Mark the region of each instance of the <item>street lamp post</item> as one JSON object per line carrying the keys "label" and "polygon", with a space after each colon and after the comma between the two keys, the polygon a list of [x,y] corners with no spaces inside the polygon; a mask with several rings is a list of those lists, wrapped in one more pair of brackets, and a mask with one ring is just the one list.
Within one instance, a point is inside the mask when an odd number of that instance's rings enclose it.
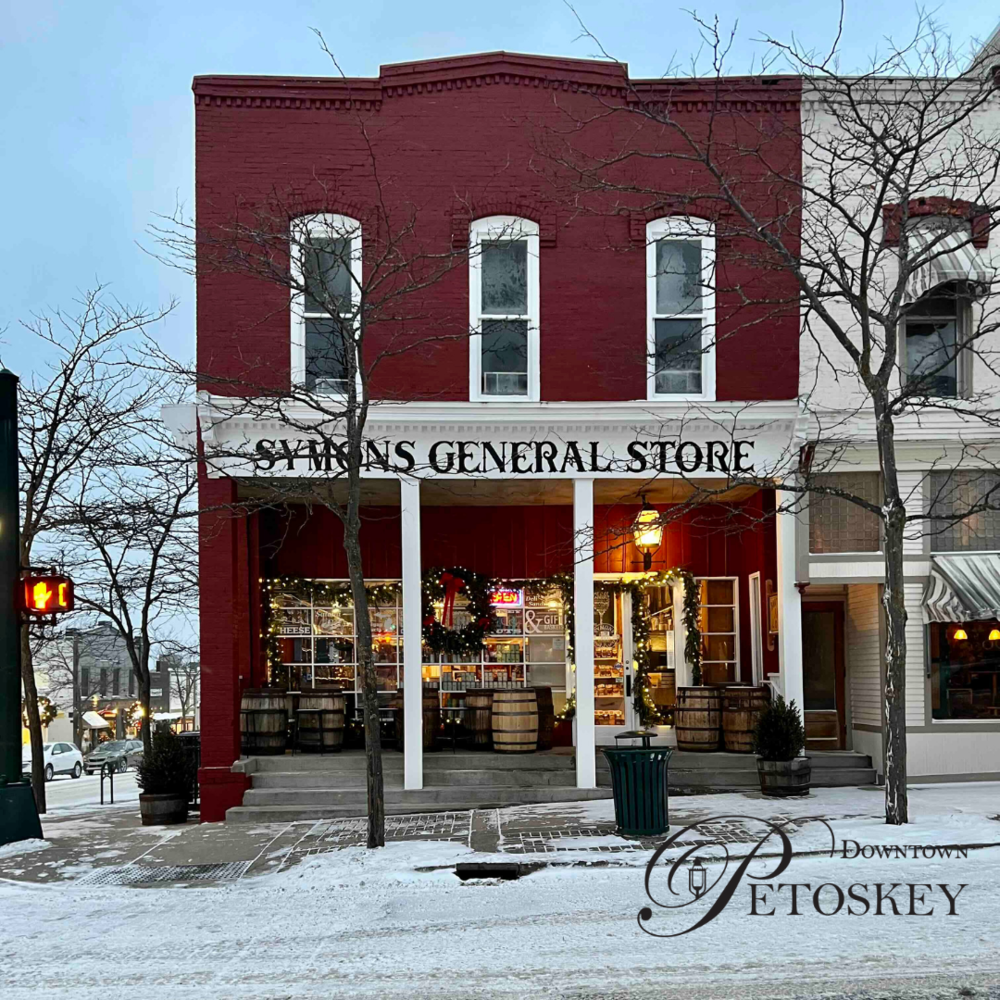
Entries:
{"label": "street lamp post", "polygon": [[19,593],[21,582],[19,531],[19,479],[18,456],[17,376],[5,369],[0,372],[0,845],[31,838],[42,838],[41,825],[30,783],[23,781],[21,754],[21,655]]}

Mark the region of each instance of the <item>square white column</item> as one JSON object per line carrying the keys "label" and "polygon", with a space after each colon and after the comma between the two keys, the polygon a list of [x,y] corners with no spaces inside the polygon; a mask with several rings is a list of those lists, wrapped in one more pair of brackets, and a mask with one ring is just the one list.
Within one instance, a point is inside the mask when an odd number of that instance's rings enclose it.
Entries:
{"label": "square white column", "polygon": [[400,482],[402,562],[402,597],[404,688],[404,788],[408,790],[423,788],[422,654],[421,649],[422,623],[422,597],[420,519],[420,480],[403,477]]}
{"label": "square white column", "polygon": [[578,788],[596,788],[596,746],[594,716],[594,609],[594,542],[593,479],[575,479],[573,512],[574,530],[574,607],[575,619],[574,646],[576,670],[576,763]]}
{"label": "square white column", "polygon": [[[794,700],[801,714],[804,708],[801,595],[796,586],[796,513],[780,513],[776,515],[778,622],[779,633],[778,638],[779,663],[784,697],[787,702]],[[783,504],[791,508],[798,496],[792,492],[777,490],[776,502],[779,509]]]}

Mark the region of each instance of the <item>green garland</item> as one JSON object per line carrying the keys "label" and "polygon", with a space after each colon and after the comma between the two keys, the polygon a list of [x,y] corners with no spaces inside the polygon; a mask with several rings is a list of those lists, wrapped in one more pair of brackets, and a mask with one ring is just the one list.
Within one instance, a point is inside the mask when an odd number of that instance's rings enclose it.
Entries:
{"label": "green garland", "polygon": [[[498,581],[463,567],[431,568],[423,576],[422,636],[430,652],[464,655],[478,653],[484,648],[486,636],[497,628],[497,618],[490,599],[492,591],[498,587]],[[449,628],[436,619],[434,604],[445,599],[448,576],[463,582],[457,596],[467,598],[465,609],[471,620],[460,629]]]}

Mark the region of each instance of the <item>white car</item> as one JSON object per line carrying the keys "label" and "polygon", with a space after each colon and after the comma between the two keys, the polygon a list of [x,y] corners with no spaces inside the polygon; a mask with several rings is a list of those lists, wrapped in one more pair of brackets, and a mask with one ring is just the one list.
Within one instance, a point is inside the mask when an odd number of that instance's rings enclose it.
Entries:
{"label": "white car", "polygon": [[[51,781],[56,774],[69,774],[74,778],[79,778],[83,772],[83,754],[76,745],[64,742],[48,743],[43,745],[44,775],[46,781]],[[25,775],[31,775],[32,758],[30,746],[25,745],[22,751],[22,770]]]}

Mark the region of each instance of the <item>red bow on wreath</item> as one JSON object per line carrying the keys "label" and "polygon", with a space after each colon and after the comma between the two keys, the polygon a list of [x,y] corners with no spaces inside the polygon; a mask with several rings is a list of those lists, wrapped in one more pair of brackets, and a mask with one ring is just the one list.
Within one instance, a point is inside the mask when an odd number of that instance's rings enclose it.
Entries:
{"label": "red bow on wreath", "polygon": [[449,628],[454,628],[454,605],[457,594],[465,585],[466,581],[446,571],[441,577],[439,582],[445,588],[442,613],[442,624]]}

